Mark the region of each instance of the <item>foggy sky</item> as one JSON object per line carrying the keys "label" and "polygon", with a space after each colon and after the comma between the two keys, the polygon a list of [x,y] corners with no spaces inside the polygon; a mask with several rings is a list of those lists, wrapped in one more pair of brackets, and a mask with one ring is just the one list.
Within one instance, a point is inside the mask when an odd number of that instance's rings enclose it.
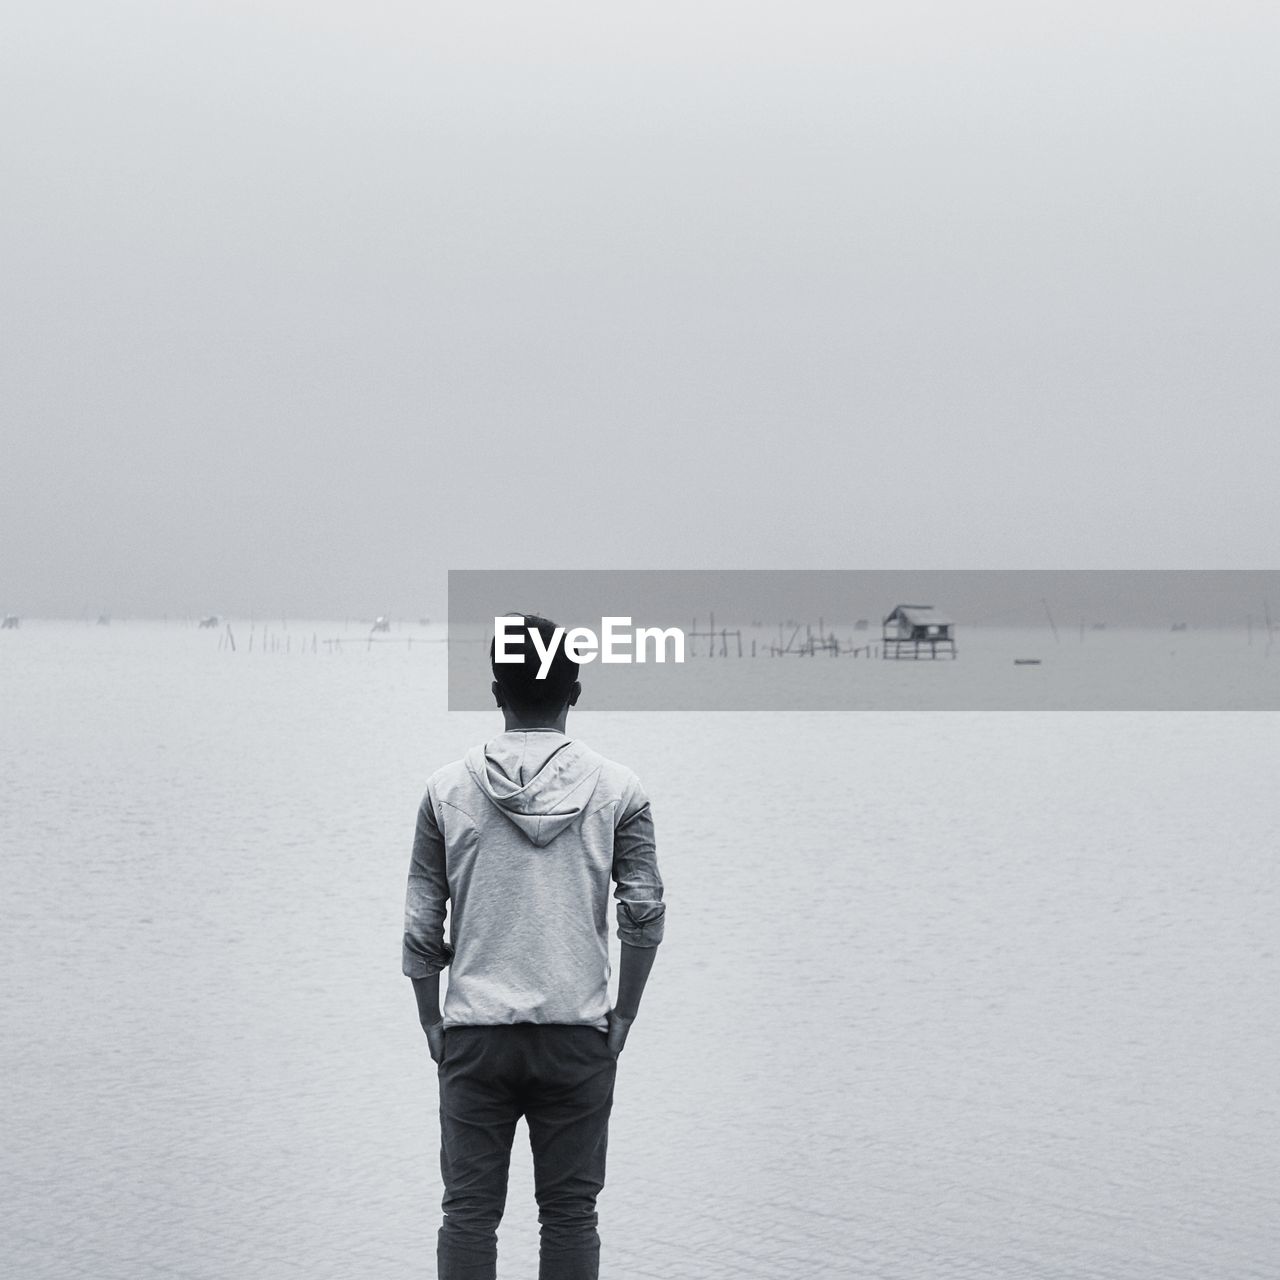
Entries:
{"label": "foggy sky", "polygon": [[1269,4],[595,4],[73,3],[15,0],[0,48],[0,318],[0,610],[26,614],[250,612],[291,616],[442,612],[449,568],[1269,568],[1280,545],[1280,137],[1280,18]]}

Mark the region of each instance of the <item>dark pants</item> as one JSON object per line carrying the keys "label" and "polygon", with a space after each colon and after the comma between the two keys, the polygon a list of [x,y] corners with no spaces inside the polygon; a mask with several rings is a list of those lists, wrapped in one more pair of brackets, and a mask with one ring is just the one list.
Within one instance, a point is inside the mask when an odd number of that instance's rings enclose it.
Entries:
{"label": "dark pants", "polygon": [[452,1027],[446,1031],[444,1059],[438,1067],[444,1219],[438,1235],[438,1275],[441,1280],[494,1280],[496,1273],[496,1233],[505,1205],[510,1154],[517,1121],[524,1114],[528,1123],[541,1228],[539,1280],[597,1280],[599,1260],[596,1198],[604,1183],[608,1123],[617,1069],[604,1033],[590,1026],[517,1023],[508,1025]]}

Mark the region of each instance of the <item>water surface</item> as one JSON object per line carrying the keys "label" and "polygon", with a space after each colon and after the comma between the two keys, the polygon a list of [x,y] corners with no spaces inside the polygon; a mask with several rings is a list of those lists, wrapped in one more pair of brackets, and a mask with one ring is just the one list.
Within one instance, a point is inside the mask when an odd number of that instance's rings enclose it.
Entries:
{"label": "water surface", "polygon": [[[635,768],[652,794],[669,905],[668,933],[620,1070],[602,1222],[605,1276],[806,1277],[1165,1280],[1277,1276],[1280,1125],[1280,901],[1278,897],[1280,718],[1273,713],[582,713],[570,730]],[[439,1201],[435,1077],[399,965],[402,901],[414,815],[426,775],[496,727],[488,713],[444,714],[443,645],[318,647],[335,624],[293,624],[250,653],[178,624],[27,624],[0,643],[2,915],[2,1249],[11,1273],[29,1278],[430,1276]],[[533,1280],[537,1227],[522,1129],[501,1240],[501,1276]]]}

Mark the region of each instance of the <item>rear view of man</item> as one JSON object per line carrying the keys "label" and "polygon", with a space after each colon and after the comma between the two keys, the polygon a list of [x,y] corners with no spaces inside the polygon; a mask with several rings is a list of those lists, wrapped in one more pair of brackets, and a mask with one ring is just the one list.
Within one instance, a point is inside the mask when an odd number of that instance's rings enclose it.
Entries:
{"label": "rear view of man", "polygon": [[[438,1238],[438,1276],[443,1280],[493,1280],[496,1274],[496,1231],[504,1209],[511,1145],[519,1116],[528,1121],[541,1232],[539,1280],[596,1280],[599,1262],[596,1198],[602,1186],[616,1067],[663,933],[665,911],[648,799],[634,774],[566,735],[567,714],[581,693],[577,666],[559,646],[543,679],[530,633],[535,628],[548,651],[556,628],[543,617],[515,615],[524,623],[523,644],[506,644],[522,660],[498,663],[491,645],[494,697],[504,716],[504,731],[430,777],[419,811],[407,891],[402,971],[412,979],[421,1023],[438,1070],[444,1215]],[[608,905],[612,881],[621,951],[617,1006],[609,1003]],[[439,999],[439,973],[451,968],[442,1015]],[[447,903],[450,911],[450,940],[442,934]]]}

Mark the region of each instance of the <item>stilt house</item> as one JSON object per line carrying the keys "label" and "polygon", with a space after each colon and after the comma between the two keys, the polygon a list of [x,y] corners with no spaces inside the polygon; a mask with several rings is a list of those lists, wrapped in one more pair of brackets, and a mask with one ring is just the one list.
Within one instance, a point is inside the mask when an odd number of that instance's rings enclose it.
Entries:
{"label": "stilt house", "polygon": [[886,659],[955,657],[956,651],[953,620],[941,613],[931,605],[899,604],[883,621],[882,644],[882,656]]}

